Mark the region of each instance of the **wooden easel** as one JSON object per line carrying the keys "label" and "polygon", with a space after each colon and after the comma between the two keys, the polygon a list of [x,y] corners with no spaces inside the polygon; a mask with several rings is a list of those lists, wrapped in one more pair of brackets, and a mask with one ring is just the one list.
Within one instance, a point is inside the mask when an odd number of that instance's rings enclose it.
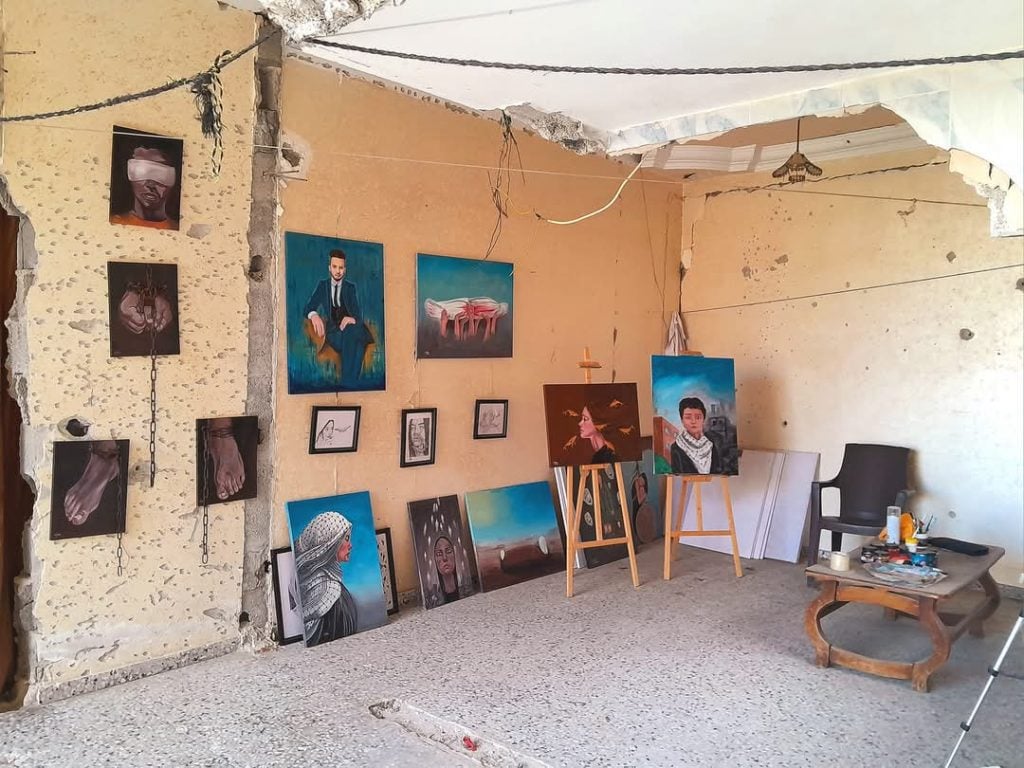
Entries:
{"label": "wooden easel", "polygon": [[[679,537],[720,536],[730,536],[734,569],[737,578],[742,577],[743,573],[739,555],[728,476],[720,475],[683,475],[682,479],[679,509],[673,521],[673,502],[674,476],[669,475],[666,485],[665,505],[664,580],[671,580],[671,563],[674,558]],[[703,523],[703,511],[701,487],[715,479],[720,480],[728,523],[728,530],[705,530]],[[694,487],[697,529],[693,530],[683,530],[682,526],[687,497],[686,490],[688,485]]]}
{"label": "wooden easel", "polygon": [[[678,539],[682,537],[717,536],[730,536],[732,553],[735,574],[738,579],[743,576],[738,547],[728,476],[722,475],[682,475],[681,495],[678,513],[673,521],[673,502],[674,476],[669,474],[666,485],[664,516],[665,531],[664,548],[664,580],[671,580],[671,564],[675,557]],[[717,478],[721,485],[728,523],[728,530],[705,530],[703,524],[702,486]],[[683,530],[682,526],[687,498],[687,485],[694,487],[697,528],[693,530]],[[681,353],[682,355],[703,356],[700,352],[689,350]]]}
{"label": "wooden easel", "polygon": [[[600,473],[610,465],[606,464],[579,465],[579,478],[576,499],[572,500],[573,467],[567,467],[566,490],[570,507],[570,519],[567,527],[566,566],[566,597],[572,597],[574,593],[574,574],[576,554],[578,550],[622,544],[626,544],[633,586],[639,588],[639,578],[629,508],[626,501],[621,466],[613,463],[617,483],[618,495],[625,536],[605,539],[603,528],[600,488]],[[594,508],[596,537],[594,541],[585,542],[580,539],[579,531],[582,520],[584,495],[588,476],[590,480]],[[600,363],[590,358],[589,347],[585,347],[583,360],[577,364],[584,372],[585,384],[591,384],[591,370],[602,367]]]}

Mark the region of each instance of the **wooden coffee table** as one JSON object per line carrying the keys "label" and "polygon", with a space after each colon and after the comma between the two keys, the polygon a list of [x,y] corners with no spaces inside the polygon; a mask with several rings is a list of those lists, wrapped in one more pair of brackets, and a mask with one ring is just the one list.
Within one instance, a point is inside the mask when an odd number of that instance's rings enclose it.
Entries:
{"label": "wooden coffee table", "polygon": [[[806,568],[805,574],[819,583],[820,595],[809,604],[805,614],[805,629],[815,649],[817,666],[827,667],[833,664],[884,677],[911,680],[915,691],[928,692],[930,676],[948,660],[953,643],[967,630],[980,637],[983,623],[998,607],[1000,598],[997,586],[988,570],[1004,555],[1004,549],[990,545],[988,555],[973,557],[939,549],[939,568],[948,574],[945,579],[926,587],[900,587],[880,581],[865,570],[859,560],[860,550],[850,553],[851,569],[845,572],[835,571],[822,563]],[[890,617],[895,618],[897,612],[914,616],[931,637],[934,651],[927,659],[911,663],[872,658],[830,644],[822,632],[820,619],[848,603],[862,603],[883,606]],[[943,603],[975,583],[979,583],[985,593],[967,614],[952,614],[940,612]]]}

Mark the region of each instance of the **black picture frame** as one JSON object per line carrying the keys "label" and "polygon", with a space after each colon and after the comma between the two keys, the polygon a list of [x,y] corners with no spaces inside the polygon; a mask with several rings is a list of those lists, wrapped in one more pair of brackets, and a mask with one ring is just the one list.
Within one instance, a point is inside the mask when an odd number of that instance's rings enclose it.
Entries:
{"label": "black picture frame", "polygon": [[[313,406],[310,419],[309,454],[347,453],[357,451],[361,416],[361,406]],[[351,429],[351,445],[327,445],[325,440],[321,439],[322,433],[328,422],[318,428],[321,422],[321,415],[326,413],[352,414],[349,426],[344,431]]]}
{"label": "black picture frame", "polygon": [[[279,645],[286,645],[301,641],[303,637],[301,621],[302,614],[300,606],[296,606],[300,626],[297,634],[286,635],[282,597],[283,597],[282,578],[290,578],[290,574],[294,572],[294,558],[291,547],[282,547],[271,550],[271,562],[272,570]],[[289,561],[291,566],[286,567]]]}
{"label": "black picture frame", "polygon": [[[477,399],[474,412],[474,422],[473,439],[498,439],[507,437],[508,423],[508,399]],[[482,406],[487,406],[500,405],[502,408],[502,415],[500,432],[481,431],[482,416]]]}
{"label": "black picture frame", "polygon": [[387,609],[387,614],[392,615],[399,612],[399,602],[396,581],[391,534],[389,526],[375,530],[377,540],[378,556],[380,562],[382,581]]}
{"label": "black picture frame", "polygon": [[[400,458],[400,467],[407,467],[431,465],[435,463],[436,457],[437,414],[437,408],[419,408],[417,409],[403,409],[401,413]],[[409,439],[417,423],[421,425],[426,433],[423,437],[427,453],[421,455],[419,446],[412,444]]]}

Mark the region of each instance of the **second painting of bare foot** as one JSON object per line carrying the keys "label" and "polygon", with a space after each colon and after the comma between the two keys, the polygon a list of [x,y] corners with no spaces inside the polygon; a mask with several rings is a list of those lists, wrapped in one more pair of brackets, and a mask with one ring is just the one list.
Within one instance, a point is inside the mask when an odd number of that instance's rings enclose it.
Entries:
{"label": "second painting of bare foot", "polygon": [[202,506],[252,498],[257,496],[256,471],[256,456],[259,437],[258,421],[256,416],[239,416],[204,419],[197,420],[197,505]]}
{"label": "second painting of bare foot", "polygon": [[50,539],[62,539],[119,533],[125,532],[127,479],[129,440],[102,440],[98,441],[70,441],[54,443]]}

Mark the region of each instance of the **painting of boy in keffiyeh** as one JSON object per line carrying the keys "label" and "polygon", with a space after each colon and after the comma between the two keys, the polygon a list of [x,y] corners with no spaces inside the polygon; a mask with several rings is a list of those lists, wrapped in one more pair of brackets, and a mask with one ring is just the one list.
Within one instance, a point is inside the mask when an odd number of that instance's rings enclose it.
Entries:
{"label": "painting of boy in keffiyeh", "polygon": [[655,466],[658,474],[701,475],[737,475],[739,452],[737,441],[734,362],[730,359],[689,356],[654,356],[652,360]]}

